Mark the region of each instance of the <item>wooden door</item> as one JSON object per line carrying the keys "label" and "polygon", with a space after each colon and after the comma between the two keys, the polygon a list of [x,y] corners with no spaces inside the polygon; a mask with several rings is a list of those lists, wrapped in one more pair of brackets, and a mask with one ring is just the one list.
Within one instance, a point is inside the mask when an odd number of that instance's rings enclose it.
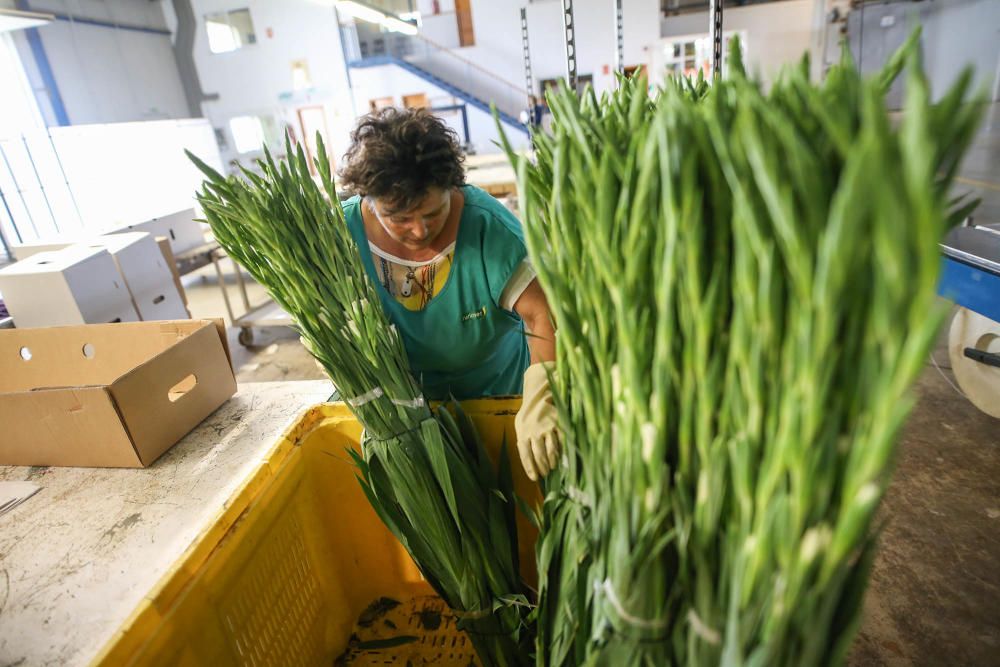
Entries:
{"label": "wooden door", "polygon": [[475,42],[473,28],[471,6],[470,0],[455,0],[455,8],[458,26],[460,46],[473,46]]}
{"label": "wooden door", "polygon": [[[323,106],[308,106],[297,109],[297,115],[302,134],[302,141],[307,155],[310,172],[315,176],[316,170],[312,160],[317,153],[316,132],[321,135],[325,144],[329,147],[329,141],[325,110]],[[328,155],[333,163],[332,156]]]}
{"label": "wooden door", "polygon": [[380,97],[380,98],[369,99],[369,107],[371,112],[374,112],[384,108],[393,107],[395,102],[393,97]]}

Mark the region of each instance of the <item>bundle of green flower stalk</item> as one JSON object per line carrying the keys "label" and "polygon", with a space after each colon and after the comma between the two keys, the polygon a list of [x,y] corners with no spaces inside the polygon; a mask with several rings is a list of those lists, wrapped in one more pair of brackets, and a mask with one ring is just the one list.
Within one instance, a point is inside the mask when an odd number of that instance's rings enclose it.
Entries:
{"label": "bundle of green flower stalk", "polygon": [[[508,151],[517,168],[526,241],[558,328],[555,391],[567,447],[560,469],[547,481],[539,553],[538,665],[818,665],[841,664],[854,634],[874,549],[873,516],[885,491],[899,430],[913,402],[908,388],[923,367],[943,315],[935,300],[940,238],[968,210],[949,198],[948,189],[983,107],[966,101],[970,77],[964,76],[934,105],[917,61],[915,37],[878,78],[863,80],[847,57],[818,86],[808,81],[808,63],[784,73],[768,92],[744,73],[735,42],[726,79],[671,84],[651,98],[643,80],[625,81],[609,96],[551,94],[552,132],[535,136],[535,161]],[[895,125],[886,109],[886,89],[906,63],[905,113]]]}
{"label": "bundle of green flower stalk", "polygon": [[502,452],[495,470],[470,420],[456,405],[457,420],[443,407],[433,411],[425,404],[418,383],[412,378],[400,336],[387,320],[346,225],[321,137],[317,137],[318,158],[315,163],[323,190],[313,180],[301,144],[294,150],[286,143],[288,162],[275,162],[268,151],[259,163],[260,175],[244,169],[243,178],[222,176],[189,152],[188,156],[208,178],[198,198],[218,242],[243,266],[294,319],[304,341],[366,430],[361,455],[350,450],[360,471],[359,480],[375,511],[408,551],[428,581],[458,615],[485,667],[530,664],[534,637],[525,619],[529,611],[525,596],[528,591],[519,574],[514,492],[507,452]]}

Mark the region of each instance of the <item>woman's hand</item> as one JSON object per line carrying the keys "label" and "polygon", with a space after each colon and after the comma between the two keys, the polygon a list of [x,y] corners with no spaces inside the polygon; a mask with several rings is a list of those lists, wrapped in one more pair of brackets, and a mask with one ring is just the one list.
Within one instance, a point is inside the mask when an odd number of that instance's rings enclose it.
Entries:
{"label": "woman's hand", "polygon": [[522,406],[515,419],[518,452],[525,471],[530,479],[535,480],[548,474],[557,466],[561,447],[557,413],[552,396],[550,374],[555,372],[555,331],[546,298],[536,279],[524,291],[515,304],[515,310],[524,321],[528,335],[527,340],[532,364],[525,370]]}
{"label": "woman's hand", "polygon": [[541,362],[530,366],[525,370],[522,406],[515,418],[515,426],[518,452],[527,476],[534,481],[549,474],[557,466],[560,453],[560,436],[558,430],[558,415],[553,401],[550,384],[550,373],[555,371],[555,362]]}

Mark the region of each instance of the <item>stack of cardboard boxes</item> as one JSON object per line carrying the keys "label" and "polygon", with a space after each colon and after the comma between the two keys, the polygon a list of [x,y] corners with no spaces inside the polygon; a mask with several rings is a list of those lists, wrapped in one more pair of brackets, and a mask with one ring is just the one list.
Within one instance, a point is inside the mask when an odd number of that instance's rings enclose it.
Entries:
{"label": "stack of cardboard boxes", "polygon": [[190,320],[172,254],[205,242],[191,211],[179,219],[146,223],[148,231],[126,231],[68,244],[14,248],[19,261],[0,271],[0,292],[17,328],[0,331],[0,465],[44,465],[143,467],[151,463],[237,391],[223,325],[214,320]]}
{"label": "stack of cardboard boxes", "polygon": [[0,292],[17,326],[22,328],[93,323],[137,322],[139,317],[113,259],[107,250],[74,246],[63,250],[41,252],[0,271]]}
{"label": "stack of cardboard boxes", "polygon": [[17,328],[32,327],[180,319],[189,318],[182,285],[176,271],[174,253],[183,252],[204,243],[201,225],[193,220],[193,210],[174,216],[168,216],[127,228],[137,230],[110,234],[78,242],[21,246],[14,249],[18,262],[0,271],[0,291]]}

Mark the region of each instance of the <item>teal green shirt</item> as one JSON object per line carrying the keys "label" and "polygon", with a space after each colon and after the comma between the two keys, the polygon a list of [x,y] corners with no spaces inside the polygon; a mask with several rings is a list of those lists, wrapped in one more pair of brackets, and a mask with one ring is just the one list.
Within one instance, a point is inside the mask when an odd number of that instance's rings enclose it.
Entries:
{"label": "teal green shirt", "polygon": [[426,397],[432,400],[445,399],[452,395],[459,399],[521,394],[523,374],[530,361],[523,322],[517,314],[500,307],[501,293],[527,254],[520,223],[516,217],[487,192],[473,186],[463,186],[462,191],[465,199],[458,230],[453,261],[446,283],[421,311],[410,311],[389,294],[377,277],[361,215],[360,198],[356,196],[343,203],[346,221],[387,316],[401,334],[413,374],[422,385]]}

